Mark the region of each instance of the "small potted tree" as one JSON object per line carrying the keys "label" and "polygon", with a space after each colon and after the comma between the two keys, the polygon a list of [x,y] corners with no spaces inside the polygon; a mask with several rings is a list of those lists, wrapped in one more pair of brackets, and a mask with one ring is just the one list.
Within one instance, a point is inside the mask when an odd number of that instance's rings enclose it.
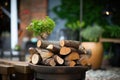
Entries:
{"label": "small potted tree", "polygon": [[26,28],[28,31],[32,31],[34,36],[38,36],[42,39],[46,39],[48,35],[52,32],[55,26],[55,22],[49,17],[47,15],[44,19],[36,20],[37,19],[33,20],[32,21]]}

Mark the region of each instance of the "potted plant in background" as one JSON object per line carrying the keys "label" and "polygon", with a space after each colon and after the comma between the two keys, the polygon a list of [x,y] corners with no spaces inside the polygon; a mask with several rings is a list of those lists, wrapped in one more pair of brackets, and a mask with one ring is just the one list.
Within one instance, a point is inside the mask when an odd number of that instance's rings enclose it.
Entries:
{"label": "potted plant in background", "polygon": [[103,56],[103,45],[100,41],[99,43],[99,39],[102,35],[104,31],[104,30],[100,25],[96,24],[95,24],[91,26],[89,26],[89,25],[82,29],[81,33],[80,31],[80,35],[82,38],[82,44],[86,49],[90,49],[92,51],[92,55],[88,62],[90,64],[91,64],[93,69],[97,69],[101,67]]}
{"label": "potted plant in background", "polygon": [[[101,61],[101,60],[104,56],[105,61],[106,59],[108,63],[107,65],[107,67],[109,63],[109,66],[120,66],[119,63],[120,57],[119,53],[120,53],[119,47],[120,49],[119,45],[120,45],[119,43],[111,43],[105,42],[103,45],[103,40],[101,43],[101,39],[99,42],[99,40],[102,36],[102,38],[106,38],[111,39],[109,38],[116,39],[120,39],[120,27],[117,25],[107,25],[103,27],[99,26],[101,25],[96,25],[96,24],[92,26],[87,26],[81,30],[83,31],[80,32],[80,36],[82,36],[82,45],[86,46],[85,47],[85,48],[89,48],[91,49],[93,54],[95,54],[95,56],[98,56],[98,53],[99,54],[101,54],[101,56],[99,55],[100,56],[98,57],[91,57],[90,62],[91,63],[92,61],[92,63],[97,65],[95,66],[96,68],[98,63],[96,63],[96,60],[98,60],[94,58],[98,58],[100,60],[99,63],[103,63]],[[103,52],[103,48],[104,48],[104,52]],[[104,53],[106,54],[103,55],[103,54]],[[101,64],[99,64],[100,67]]]}
{"label": "potted plant in background", "polygon": [[84,21],[80,22],[79,20],[71,23],[68,23],[66,26],[69,31],[70,29],[71,37],[70,39],[74,40],[78,40],[79,42],[80,38],[79,33],[80,33],[80,29],[81,29],[85,26],[85,22]]}

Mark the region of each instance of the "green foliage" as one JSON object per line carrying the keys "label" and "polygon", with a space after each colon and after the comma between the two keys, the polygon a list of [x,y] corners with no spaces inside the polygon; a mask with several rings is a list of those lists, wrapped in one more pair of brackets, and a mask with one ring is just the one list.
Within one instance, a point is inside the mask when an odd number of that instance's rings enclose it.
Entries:
{"label": "green foliage", "polygon": [[80,16],[80,0],[74,0],[76,1],[72,0],[61,0],[61,4],[57,6],[56,5],[53,9],[53,11],[59,18],[64,19],[68,20],[67,21],[65,25],[75,22],[78,20],[79,20]]}
{"label": "green foliage", "polygon": [[120,26],[116,25],[111,25],[113,26],[108,25],[104,27],[105,31],[103,35],[103,37],[112,38],[120,38]]}
{"label": "green foliage", "polygon": [[73,22],[69,24],[68,23],[66,27],[67,27],[72,30],[74,31],[79,30],[79,29],[84,27],[85,23],[86,22],[75,21],[77,22]]}
{"label": "green foliage", "polygon": [[[102,3],[100,2],[102,1],[97,0],[93,1],[87,0],[83,0],[83,20],[86,24],[86,26],[89,25],[93,25],[91,24],[96,23],[100,25],[104,25],[108,23],[107,22],[104,17],[103,18],[102,12],[104,8],[102,7],[104,7]],[[65,25],[67,26],[68,24],[72,24],[72,23],[77,21],[80,20],[80,0],[75,0],[77,1],[71,0],[61,0],[61,4],[59,5],[54,7],[53,10],[56,15],[60,18],[62,19],[66,19],[67,21]],[[103,0],[102,2],[104,2]]]}
{"label": "green foliage", "polygon": [[21,46],[18,44],[16,44],[14,50],[19,51],[21,50]]}
{"label": "green foliage", "polygon": [[[85,39],[91,41],[98,41],[98,40],[100,36],[105,37],[112,38],[110,37],[116,38],[120,38],[120,27],[118,26],[114,27],[116,26],[110,27],[111,26],[106,27],[104,26],[108,25],[108,23],[102,13],[102,12],[104,9],[104,5],[106,4],[107,0],[102,1],[98,0],[93,1],[89,0],[83,0],[83,19],[81,19],[85,22],[84,26],[83,23],[79,22],[80,18],[80,0],[75,0],[77,1],[71,0],[61,0],[61,4],[57,6],[54,7],[53,10],[58,17],[62,19],[66,19],[67,21],[65,25],[69,28],[74,31],[76,30],[80,30],[81,35],[84,39],[83,40]],[[91,26],[87,26],[89,25],[93,25],[95,23],[99,24],[96,26],[97,25]]]}
{"label": "green foliage", "polygon": [[109,25],[102,27],[98,25],[97,26],[96,24],[92,26],[88,26],[84,28],[83,29],[80,33],[80,34],[83,38],[83,40],[86,39],[84,40],[93,41],[98,41],[100,37],[109,38],[120,38],[120,27],[116,25],[111,25],[113,26]]}
{"label": "green foliage", "polygon": [[[102,26],[107,24],[107,22],[104,17],[103,17],[102,12],[104,10],[104,5],[103,4],[102,5],[100,0],[91,1],[91,0],[83,0],[83,21],[85,21],[85,23],[88,23],[86,24],[86,27],[87,25],[91,25],[95,23],[97,23],[97,24],[102,25]],[[102,2],[103,2],[103,1]]]}
{"label": "green foliage", "polygon": [[47,16],[45,19],[36,20],[32,20],[32,22],[25,28],[29,31],[32,31],[35,36],[43,36],[45,34],[50,34],[54,28],[55,27],[55,23],[51,18]]}
{"label": "green foliage", "polygon": [[103,34],[104,30],[102,27],[96,24],[92,25],[94,26],[88,26],[80,32],[80,35],[85,39],[89,41],[98,41],[101,35]]}

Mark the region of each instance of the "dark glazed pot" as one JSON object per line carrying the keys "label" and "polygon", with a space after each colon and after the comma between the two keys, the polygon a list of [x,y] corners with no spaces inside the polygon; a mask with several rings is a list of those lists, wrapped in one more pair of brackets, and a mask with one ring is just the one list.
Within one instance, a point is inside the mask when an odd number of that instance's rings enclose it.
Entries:
{"label": "dark glazed pot", "polygon": [[31,69],[35,72],[35,78],[45,80],[83,80],[85,77],[85,73],[89,68],[88,67],[78,66],[73,67],[65,66],[53,66],[55,67],[50,66],[36,65],[34,65],[30,63],[31,64],[29,64]]}

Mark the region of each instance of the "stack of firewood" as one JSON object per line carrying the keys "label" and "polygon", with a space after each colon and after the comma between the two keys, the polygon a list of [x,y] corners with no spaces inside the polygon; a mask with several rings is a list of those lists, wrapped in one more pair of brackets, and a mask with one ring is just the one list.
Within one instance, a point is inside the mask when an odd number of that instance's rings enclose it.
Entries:
{"label": "stack of firewood", "polygon": [[87,66],[87,65],[89,66],[88,62],[87,62],[90,57],[91,51],[89,50],[87,50],[82,46],[80,41],[69,40],[53,41],[42,40],[38,40],[37,43],[37,47],[35,48],[31,47],[29,48],[30,58],[30,63],[37,65],[55,66],[81,66],[79,65],[83,66]]}

